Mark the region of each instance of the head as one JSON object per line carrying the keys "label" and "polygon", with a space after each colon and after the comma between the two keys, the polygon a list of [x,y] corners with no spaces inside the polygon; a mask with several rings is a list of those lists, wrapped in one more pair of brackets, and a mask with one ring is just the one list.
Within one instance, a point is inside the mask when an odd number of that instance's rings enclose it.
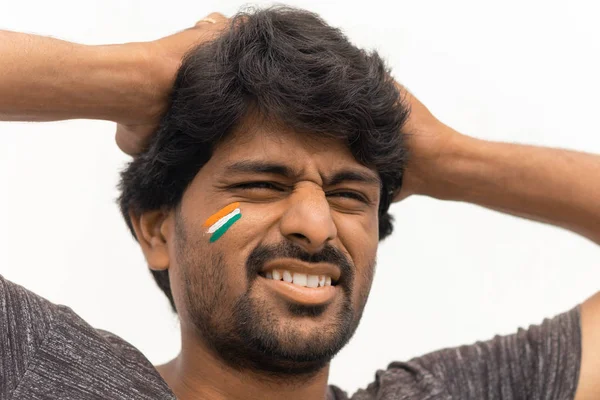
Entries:
{"label": "head", "polygon": [[392,219],[388,212],[393,195],[400,186],[406,153],[399,131],[408,114],[385,64],[375,52],[369,53],[353,46],[342,33],[311,13],[287,7],[242,12],[233,17],[228,29],[211,42],[203,44],[187,54],[177,76],[171,98],[171,105],[146,151],[133,160],[122,173],[120,204],[124,218],[141,246],[153,276],[180,317],[182,328],[231,367],[275,374],[304,375],[319,372],[348,341],[359,323],[373,279],[378,242],[392,232]]}

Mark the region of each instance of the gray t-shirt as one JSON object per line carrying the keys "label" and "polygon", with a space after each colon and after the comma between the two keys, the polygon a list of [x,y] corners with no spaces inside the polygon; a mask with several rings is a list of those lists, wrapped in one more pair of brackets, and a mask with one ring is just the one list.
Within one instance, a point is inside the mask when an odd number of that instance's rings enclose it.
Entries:
{"label": "gray t-shirt", "polygon": [[[0,274],[0,400],[48,400],[52,399],[73,400],[176,399],[170,389],[149,361],[135,347],[113,334],[93,328],[67,307],[56,305],[5,279]],[[581,357],[581,340],[579,307],[510,336],[497,336],[491,340],[457,348],[438,351],[409,361],[391,363],[387,368],[376,373],[375,381],[352,396],[351,400],[469,400],[534,400],[541,399],[572,400],[575,393]],[[348,400],[347,394],[335,386],[329,386],[329,400]]]}

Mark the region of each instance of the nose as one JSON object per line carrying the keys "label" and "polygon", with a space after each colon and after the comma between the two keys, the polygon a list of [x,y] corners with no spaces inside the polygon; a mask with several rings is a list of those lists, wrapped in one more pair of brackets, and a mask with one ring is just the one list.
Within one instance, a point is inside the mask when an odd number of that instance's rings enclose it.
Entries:
{"label": "nose", "polygon": [[281,218],[280,225],[280,229],[283,236],[311,253],[319,252],[326,244],[337,237],[337,229],[333,220],[329,204],[323,191],[318,185],[309,184],[297,188],[288,199],[289,207]]}

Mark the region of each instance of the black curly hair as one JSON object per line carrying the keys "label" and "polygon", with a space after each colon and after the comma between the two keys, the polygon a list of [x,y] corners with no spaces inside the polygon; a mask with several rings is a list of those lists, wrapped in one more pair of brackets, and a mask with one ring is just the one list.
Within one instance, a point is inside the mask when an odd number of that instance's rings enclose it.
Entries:
{"label": "black curly hair", "polygon": [[[224,32],[212,41],[202,44],[187,54],[178,72],[170,98],[171,103],[147,149],[130,163],[121,173],[119,204],[124,218],[135,238],[129,212],[139,215],[150,210],[175,208],[180,202],[184,192],[200,169],[209,159],[215,146],[229,134],[251,110],[262,116],[279,122],[299,133],[337,139],[346,143],[357,161],[378,171],[382,183],[379,210],[379,240],[392,233],[392,218],[388,211],[394,194],[400,187],[407,153],[400,130],[409,112],[385,64],[376,52],[367,52],[354,46],[340,30],[330,26],[314,13],[283,6],[264,9],[245,9],[235,15]],[[168,271],[152,271],[155,279],[176,311],[170,287]]]}

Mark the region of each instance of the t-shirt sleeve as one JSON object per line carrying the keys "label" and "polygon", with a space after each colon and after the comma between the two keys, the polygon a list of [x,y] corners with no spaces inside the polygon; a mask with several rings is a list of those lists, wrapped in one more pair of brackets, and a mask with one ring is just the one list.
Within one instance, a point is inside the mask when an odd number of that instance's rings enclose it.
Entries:
{"label": "t-shirt sleeve", "polygon": [[519,329],[516,334],[495,337],[491,340],[453,349],[448,349],[433,353],[414,361],[421,365],[433,374],[443,378],[446,387],[450,394],[462,399],[543,399],[570,400],[574,399],[581,361],[581,340],[580,311],[578,307],[571,311],[543,321],[540,325],[531,326],[527,329]]}
{"label": "t-shirt sleeve", "polygon": [[33,357],[43,341],[52,323],[53,317],[57,311],[57,306],[18,285],[7,280],[0,274],[0,399],[6,399],[11,398],[11,394],[17,387],[21,378],[27,369],[28,363]]}
{"label": "t-shirt sleeve", "polygon": [[360,390],[353,396],[352,400],[393,399],[399,398],[421,399],[502,400],[573,400],[578,382],[581,358],[581,340],[580,309],[579,307],[526,329],[519,329],[516,334],[495,337],[490,340],[455,348],[443,349],[409,361],[391,363],[386,370],[378,371],[374,382],[364,390]]}

